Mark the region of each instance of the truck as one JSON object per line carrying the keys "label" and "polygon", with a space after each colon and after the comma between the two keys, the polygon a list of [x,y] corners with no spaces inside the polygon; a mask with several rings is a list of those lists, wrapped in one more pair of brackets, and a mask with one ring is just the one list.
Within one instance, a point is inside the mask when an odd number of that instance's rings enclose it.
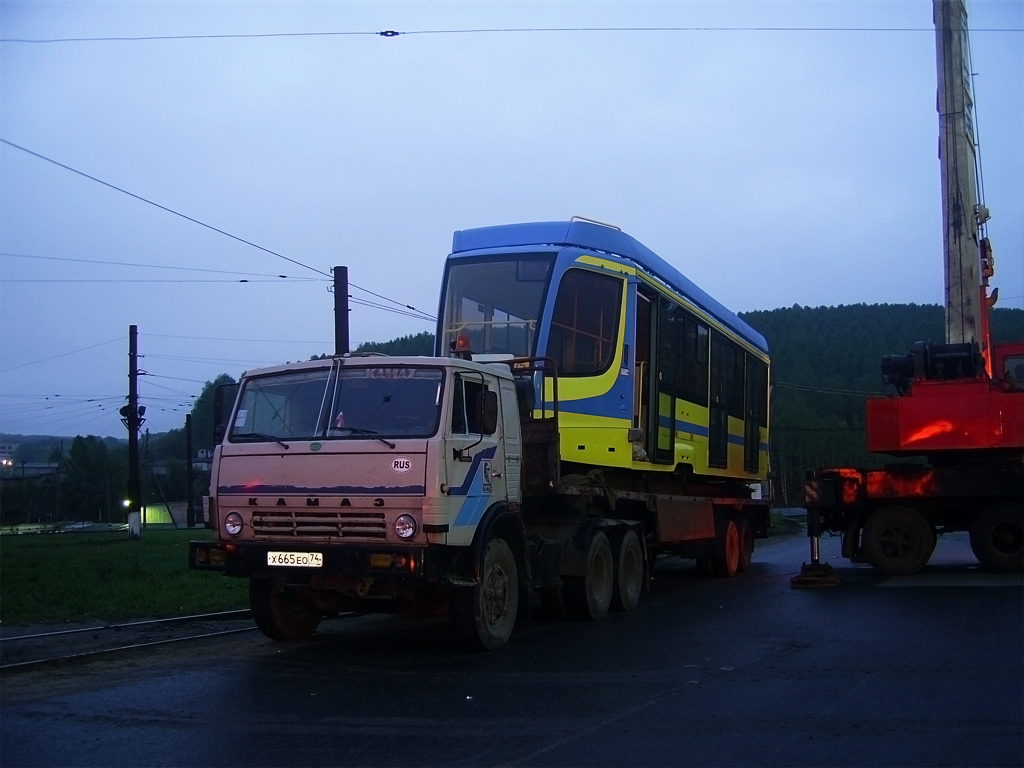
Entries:
{"label": "truck", "polygon": [[[530,616],[532,606],[548,616],[591,621],[638,606],[658,555],[692,558],[706,573],[729,577],[749,568],[755,539],[768,536],[771,507],[760,486],[767,476],[767,349],[764,339],[616,227],[578,220],[480,228],[456,233],[439,311],[438,348],[432,357],[395,357],[357,353],[251,371],[242,376],[233,405],[218,397],[224,417],[213,458],[208,517],[214,540],[190,542],[189,567],[248,580],[251,612],[258,629],[273,640],[297,640],[314,632],[323,618],[347,612],[395,612],[452,617],[457,634],[473,650],[494,650],[507,644],[517,619]],[[704,381],[684,382],[686,341]]]}
{"label": "truck", "polygon": [[919,571],[930,559],[939,534],[968,531],[973,554],[987,570],[1019,573],[1024,567],[1024,341],[992,343],[990,314],[999,290],[988,291],[995,269],[994,252],[986,231],[990,211],[977,200],[977,162],[973,123],[967,15],[963,0],[933,0],[936,37],[944,241],[946,338],[943,343],[917,342],[908,353],[885,356],[881,364],[882,380],[896,390],[892,395],[868,398],[866,405],[867,450],[895,458],[883,468],[832,467],[809,471],[805,483],[808,533],[811,539],[811,560],[793,580],[796,587],[835,582],[830,568],[820,563],[820,535],[827,533],[842,536],[842,556],[867,563],[887,575],[907,575]]}

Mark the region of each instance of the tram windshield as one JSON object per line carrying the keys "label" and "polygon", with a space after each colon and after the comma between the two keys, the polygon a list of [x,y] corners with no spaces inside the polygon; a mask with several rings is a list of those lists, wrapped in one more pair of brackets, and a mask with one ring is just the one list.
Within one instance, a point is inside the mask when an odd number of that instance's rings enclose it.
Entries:
{"label": "tram windshield", "polygon": [[539,320],[555,254],[540,253],[499,255],[482,260],[450,264],[443,310],[443,325],[442,349],[447,349],[461,336],[468,336],[472,353],[520,356],[534,355]]}

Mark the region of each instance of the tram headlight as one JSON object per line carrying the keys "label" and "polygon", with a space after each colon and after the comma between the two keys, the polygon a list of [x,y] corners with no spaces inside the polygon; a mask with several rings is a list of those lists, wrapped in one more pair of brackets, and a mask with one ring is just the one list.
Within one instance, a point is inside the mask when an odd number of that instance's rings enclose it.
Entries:
{"label": "tram headlight", "polygon": [[237,512],[229,512],[224,519],[224,527],[226,532],[232,536],[236,536],[240,534],[244,526],[244,522],[242,516]]}
{"label": "tram headlight", "polygon": [[401,514],[395,521],[394,525],[395,531],[399,538],[406,539],[413,537],[417,530],[417,524],[415,519],[411,515],[405,514]]}

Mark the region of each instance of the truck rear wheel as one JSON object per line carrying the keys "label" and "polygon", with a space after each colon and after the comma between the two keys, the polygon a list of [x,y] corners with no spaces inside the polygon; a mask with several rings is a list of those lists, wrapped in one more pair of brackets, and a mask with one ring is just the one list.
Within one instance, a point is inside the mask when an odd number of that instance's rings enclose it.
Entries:
{"label": "truck rear wheel", "polygon": [[279,585],[269,578],[251,578],[249,584],[249,597],[251,613],[258,629],[269,638],[280,641],[298,640],[309,636],[315,631],[321,620],[321,614],[299,600],[293,588]]}
{"label": "truck rear wheel", "polygon": [[591,537],[586,556],[586,575],[582,577],[566,577],[564,581],[564,594],[567,611],[572,618],[591,621],[603,618],[610,608],[613,592],[614,577],[612,552],[607,536],[601,531],[596,531]]}
{"label": "truck rear wheel", "polygon": [[484,549],[480,584],[471,588],[460,589],[456,596],[453,616],[458,634],[471,649],[492,651],[502,647],[508,642],[515,623],[519,600],[518,570],[512,549],[503,538],[493,537],[487,543]]}
{"label": "truck rear wheel", "polygon": [[713,575],[723,577],[733,577],[739,571],[741,552],[741,543],[739,531],[736,524],[733,520],[726,520],[724,529],[716,542],[716,551],[710,562],[711,570]]}
{"label": "truck rear wheel", "polygon": [[1019,572],[1024,570],[1024,533],[1021,528],[1024,517],[1024,505],[1007,502],[992,505],[982,512],[970,529],[970,541],[972,550],[979,562],[988,570],[996,572]]}
{"label": "truck rear wheel", "polygon": [[628,611],[634,609],[639,601],[643,586],[644,570],[643,553],[639,538],[633,529],[627,529],[619,542],[618,550],[614,565],[614,582],[611,607],[618,611]]}
{"label": "truck rear wheel", "polygon": [[878,510],[867,519],[862,534],[862,541],[865,554],[871,565],[879,571],[888,575],[908,575],[917,572],[928,562],[935,547],[935,534],[931,526],[919,512],[908,507],[894,506]]}

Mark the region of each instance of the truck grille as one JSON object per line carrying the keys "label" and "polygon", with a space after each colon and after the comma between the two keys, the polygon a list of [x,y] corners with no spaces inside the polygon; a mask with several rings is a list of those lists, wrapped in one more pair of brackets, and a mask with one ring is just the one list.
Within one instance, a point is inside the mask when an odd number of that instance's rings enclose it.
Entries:
{"label": "truck grille", "polygon": [[251,522],[253,534],[258,537],[324,537],[353,538],[382,540],[386,538],[386,523],[384,513],[367,512],[316,511],[301,509],[303,510],[283,510],[263,511],[253,515]]}

